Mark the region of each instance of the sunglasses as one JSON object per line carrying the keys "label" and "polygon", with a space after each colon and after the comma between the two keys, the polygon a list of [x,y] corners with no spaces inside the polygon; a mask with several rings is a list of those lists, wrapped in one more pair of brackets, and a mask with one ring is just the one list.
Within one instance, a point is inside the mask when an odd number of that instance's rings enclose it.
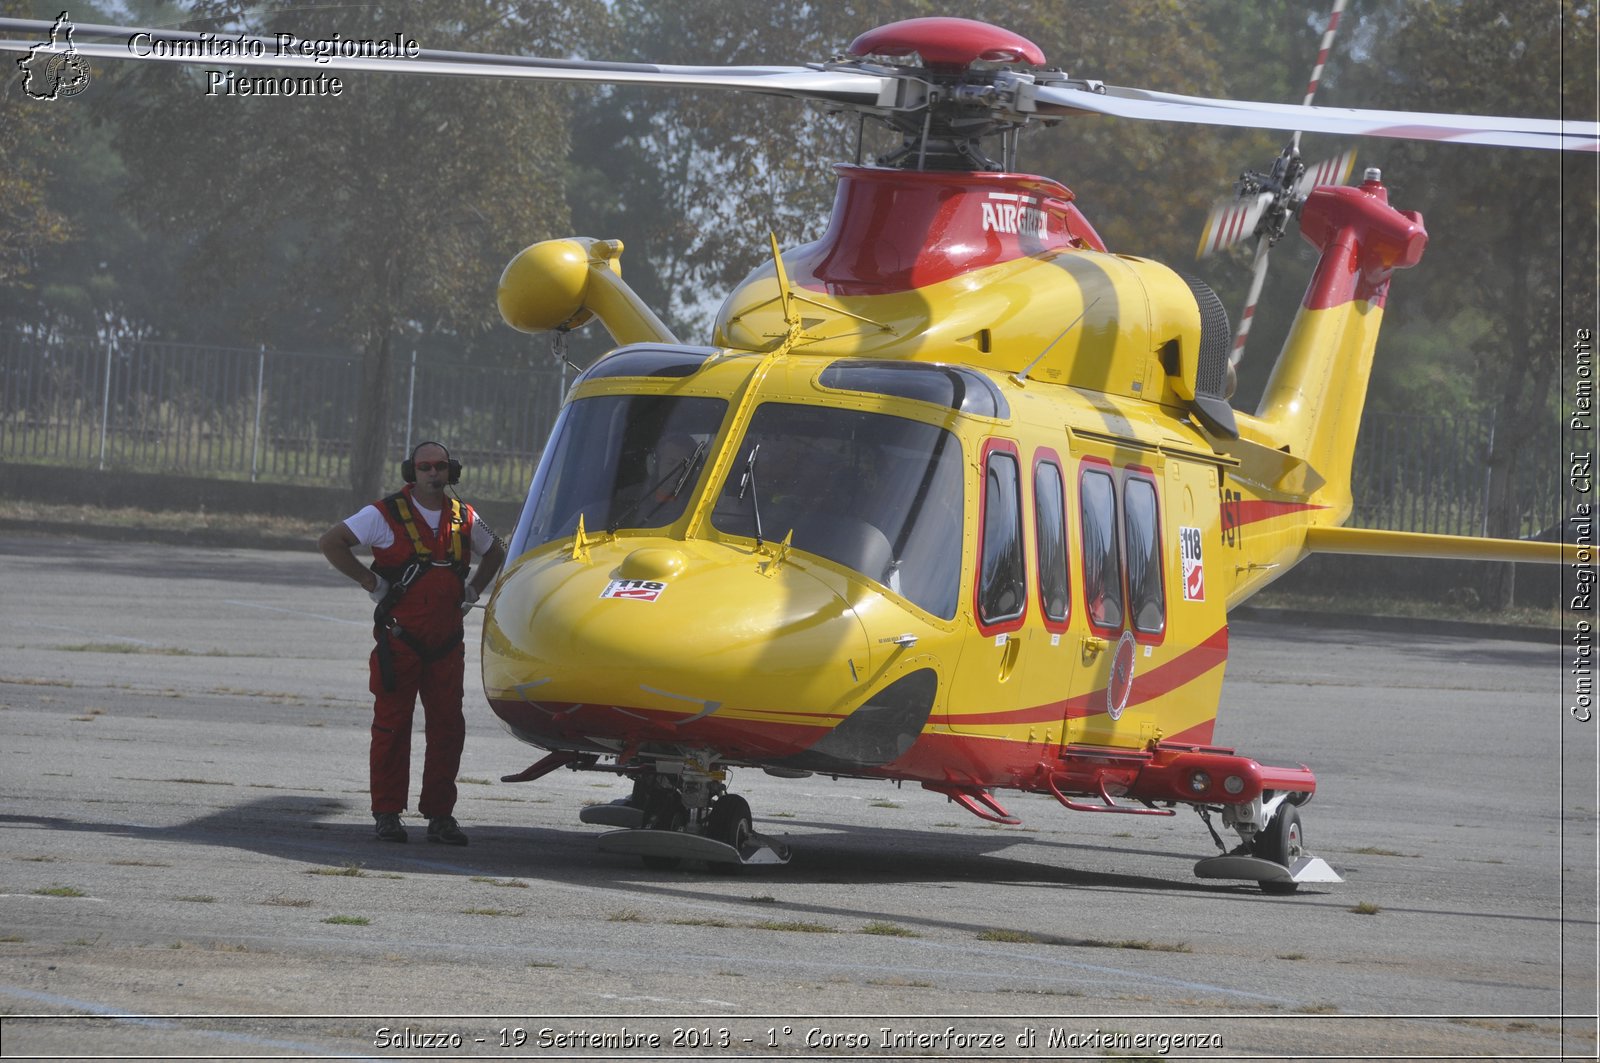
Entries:
{"label": "sunglasses", "polygon": [[417,462],[414,466],[417,472],[426,473],[436,470],[443,471],[448,471],[449,467],[448,461],[441,461],[437,462]]}

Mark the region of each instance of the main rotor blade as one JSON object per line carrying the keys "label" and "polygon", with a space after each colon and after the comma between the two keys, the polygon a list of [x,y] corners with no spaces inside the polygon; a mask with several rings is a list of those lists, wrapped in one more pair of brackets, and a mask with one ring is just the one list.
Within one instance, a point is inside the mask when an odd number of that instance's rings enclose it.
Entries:
{"label": "main rotor blade", "polygon": [[[76,53],[95,59],[177,63],[232,68],[263,68],[415,74],[740,90],[833,102],[875,106],[893,106],[898,93],[898,78],[851,71],[823,71],[802,67],[691,67],[552,59],[419,49],[418,58],[377,58],[280,54],[273,38],[243,38],[262,43],[264,55],[168,54],[136,54],[131,43],[141,33],[160,40],[198,41],[201,33],[95,25],[73,27],[75,35],[122,38],[123,44],[40,45],[39,40],[0,39],[0,52]],[[48,37],[53,23],[34,20],[0,19],[0,31],[32,33]],[[213,39],[238,42],[239,36],[212,34]]]}
{"label": "main rotor blade", "polygon": [[1036,99],[1040,113],[1086,112],[1124,118],[1249,128],[1259,128],[1555,150],[1600,151],[1600,123],[1486,116],[1321,107],[1204,98],[1106,85],[1102,91],[1049,84],[1036,89]]}

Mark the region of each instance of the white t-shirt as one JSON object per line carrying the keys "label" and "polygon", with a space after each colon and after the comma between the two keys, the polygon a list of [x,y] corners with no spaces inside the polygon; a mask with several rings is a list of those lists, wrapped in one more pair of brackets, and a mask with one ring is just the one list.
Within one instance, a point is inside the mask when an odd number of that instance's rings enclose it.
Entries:
{"label": "white t-shirt", "polygon": [[[357,538],[359,545],[380,549],[390,546],[394,543],[394,534],[378,505],[372,504],[345,520],[345,524]],[[470,550],[480,557],[488,551],[494,540],[493,533],[479,515],[475,517],[472,526]],[[412,498],[411,503],[413,512],[421,518],[431,530],[437,532],[442,511],[424,507]]]}

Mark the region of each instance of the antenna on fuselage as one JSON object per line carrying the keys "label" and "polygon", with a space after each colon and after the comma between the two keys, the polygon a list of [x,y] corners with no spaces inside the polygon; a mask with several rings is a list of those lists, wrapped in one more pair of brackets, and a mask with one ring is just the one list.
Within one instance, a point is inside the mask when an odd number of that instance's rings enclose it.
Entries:
{"label": "antenna on fuselage", "polygon": [[1091,308],[1101,300],[1096,296],[1080,313],[1073,321],[1068,324],[1054,340],[1037,356],[1020,371],[1012,379],[1019,385],[1024,385],[1028,374],[1049,352],[1069,332],[1081,322]]}

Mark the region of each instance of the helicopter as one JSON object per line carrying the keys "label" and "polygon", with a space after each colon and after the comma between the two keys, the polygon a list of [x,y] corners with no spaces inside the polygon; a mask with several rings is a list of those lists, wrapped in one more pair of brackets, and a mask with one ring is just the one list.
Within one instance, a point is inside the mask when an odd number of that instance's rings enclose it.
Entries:
{"label": "helicopter", "polygon": [[[901,144],[872,162],[840,165],[833,215],[819,240],[771,255],[723,300],[709,345],[686,344],[621,280],[621,242],[587,237],[538,242],[509,261],[496,294],[502,318],[516,330],[562,335],[597,320],[617,345],[574,379],[536,470],[482,623],[485,699],[509,733],[546,754],[504,782],[532,781],[560,769],[610,773],[632,781],[629,797],[580,811],[604,851],[638,856],[655,869],[701,860],[715,870],[789,862],[790,845],[756,831],[750,804],[728,786],[734,769],[913,782],[991,823],[1019,824],[995,791],[1045,795],[1069,811],[1166,817],[1197,811],[1220,853],[1195,863],[1198,877],[1256,882],[1269,894],[1341,878],[1306,846],[1302,811],[1318,788],[1309,766],[1270,766],[1214,741],[1229,645],[1229,612],[1314,552],[1571,563],[1577,552],[1557,544],[1350,529],[1352,457],[1391,277],[1420,263],[1428,240],[1422,217],[1392,206],[1379,171],[1342,185],[1343,164],[1306,168],[1292,147],[1212,223],[1270,244],[1293,222],[1321,257],[1255,414],[1230,405],[1234,337],[1215,293],[1166,265],[1109,250],[1064,184],[1016,171],[1020,132],[1089,115],[1574,151],[1600,150],[1600,126],[1583,123],[1247,103],[1122,88],[1052,70],[1034,42],[986,22],[934,16],[869,29],[831,61],[795,67],[675,67],[409,50],[406,55],[286,55],[243,47],[219,61],[182,32],[79,25],[78,36],[174,41],[170,48],[54,43],[88,58],[674,86],[786,95],[890,128]],[[3,31],[44,33],[51,22],[0,20]]]}

